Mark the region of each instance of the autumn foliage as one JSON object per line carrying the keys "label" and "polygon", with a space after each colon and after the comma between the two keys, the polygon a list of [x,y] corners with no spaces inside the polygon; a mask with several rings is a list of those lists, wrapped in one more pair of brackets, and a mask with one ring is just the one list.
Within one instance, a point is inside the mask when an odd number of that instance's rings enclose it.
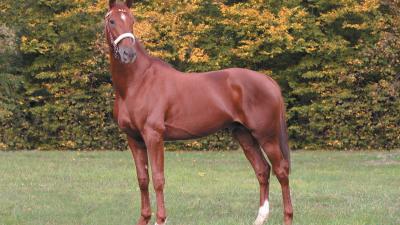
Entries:
{"label": "autumn foliage", "polygon": [[[231,67],[242,67],[260,71],[271,76],[281,84],[286,101],[289,131],[292,148],[367,149],[371,148],[388,149],[400,147],[400,15],[400,0],[291,0],[287,1],[269,0],[252,0],[248,1],[230,0],[191,0],[187,1],[143,0],[135,3],[132,11],[136,19],[134,30],[151,54],[164,60],[183,71],[201,71],[216,70]],[[0,4],[0,90],[0,149],[125,149],[126,145],[123,136],[113,122],[111,110],[113,95],[103,31],[103,18],[107,10],[107,0],[80,0],[22,1],[2,0]],[[227,133],[222,132],[215,136],[195,141],[169,144],[169,148],[214,149],[235,148]]]}

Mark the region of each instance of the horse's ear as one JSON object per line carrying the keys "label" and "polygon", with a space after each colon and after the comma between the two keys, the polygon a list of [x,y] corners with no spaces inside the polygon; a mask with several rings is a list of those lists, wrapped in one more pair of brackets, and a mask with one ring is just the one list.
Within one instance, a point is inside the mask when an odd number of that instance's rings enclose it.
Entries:
{"label": "horse's ear", "polygon": [[114,5],[116,1],[117,0],[109,0],[109,8],[111,9]]}
{"label": "horse's ear", "polygon": [[126,4],[128,8],[131,8],[133,3],[133,0],[126,0]]}

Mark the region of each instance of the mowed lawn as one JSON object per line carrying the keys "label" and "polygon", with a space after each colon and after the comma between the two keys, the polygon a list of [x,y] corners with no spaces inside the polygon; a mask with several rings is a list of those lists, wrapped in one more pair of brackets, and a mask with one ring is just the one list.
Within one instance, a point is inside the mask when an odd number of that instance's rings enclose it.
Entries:
{"label": "mowed lawn", "polygon": [[[0,224],[59,225],[117,225],[134,224],[139,214],[140,201],[133,162],[129,151],[124,152],[0,152]],[[354,224],[391,224],[395,225],[400,224],[400,151],[382,152],[357,152],[300,151],[292,153],[292,166],[291,183],[295,217],[294,224],[335,224],[339,225]],[[166,152],[166,201],[169,225],[251,225],[256,216],[258,208],[258,184],[251,168],[241,151],[229,152]],[[282,207],[280,186],[274,176],[271,180],[270,196],[271,212],[268,224],[282,224]],[[154,194],[151,195],[154,209]]]}

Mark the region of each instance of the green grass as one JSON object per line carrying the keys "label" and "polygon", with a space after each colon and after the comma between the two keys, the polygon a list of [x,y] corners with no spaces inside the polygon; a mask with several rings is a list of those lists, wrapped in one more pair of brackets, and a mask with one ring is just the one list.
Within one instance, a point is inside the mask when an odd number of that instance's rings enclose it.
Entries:
{"label": "green grass", "polygon": [[[133,161],[129,152],[0,152],[0,224],[63,225],[81,224],[86,225],[116,225],[135,224],[139,211],[139,190],[136,183]],[[294,224],[361,224],[400,224],[400,151],[384,152],[303,152],[293,152],[291,183],[295,217]],[[252,223],[256,216],[258,208],[258,184],[248,162],[240,151],[234,152],[167,152],[166,157],[166,202],[170,225],[247,225]],[[271,181],[271,212],[268,224],[282,224],[282,209],[280,189],[277,181],[274,177]],[[154,209],[154,194],[152,194],[152,203]]]}

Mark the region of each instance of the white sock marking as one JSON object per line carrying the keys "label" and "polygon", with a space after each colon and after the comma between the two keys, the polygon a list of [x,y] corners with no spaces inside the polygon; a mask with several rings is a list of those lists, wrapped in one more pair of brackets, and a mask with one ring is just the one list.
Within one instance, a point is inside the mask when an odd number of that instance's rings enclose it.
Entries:
{"label": "white sock marking", "polygon": [[[162,225],[166,225],[167,223],[167,218],[163,224],[159,224]],[[156,221],[155,225],[159,225]]]}
{"label": "white sock marking", "polygon": [[259,209],[258,215],[254,223],[254,225],[263,225],[267,218],[268,218],[269,212],[269,203],[267,199],[262,206]]}

